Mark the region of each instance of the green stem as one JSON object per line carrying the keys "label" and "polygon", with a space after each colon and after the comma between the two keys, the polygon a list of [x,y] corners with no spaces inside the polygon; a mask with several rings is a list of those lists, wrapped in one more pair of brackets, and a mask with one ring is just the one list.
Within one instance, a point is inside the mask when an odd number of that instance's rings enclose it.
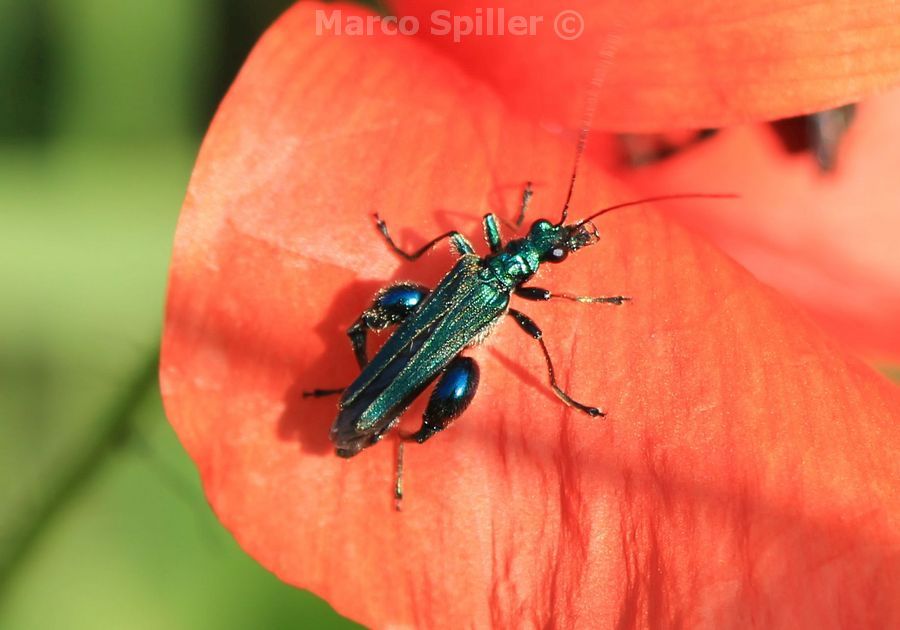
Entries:
{"label": "green stem", "polygon": [[100,470],[115,447],[127,440],[134,428],[135,412],[144,399],[147,393],[156,387],[158,371],[158,348],[154,347],[152,351],[143,359],[131,378],[98,422],[96,430],[85,445],[72,452],[64,465],[49,473],[44,492],[36,501],[29,501],[18,510],[13,510],[15,522],[4,524],[3,540],[0,544],[0,598],[4,594],[18,568],[44,532],[66,505]]}

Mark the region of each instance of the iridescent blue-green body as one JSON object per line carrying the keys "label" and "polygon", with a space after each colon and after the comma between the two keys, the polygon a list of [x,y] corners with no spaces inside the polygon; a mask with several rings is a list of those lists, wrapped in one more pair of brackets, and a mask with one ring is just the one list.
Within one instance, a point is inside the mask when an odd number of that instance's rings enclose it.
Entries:
{"label": "iridescent blue-green body", "polygon": [[[383,289],[347,332],[362,372],[348,387],[337,390],[315,390],[308,395],[342,394],[330,435],[338,455],[349,457],[378,442],[419,395],[436,380],[419,432],[404,437],[421,443],[448,426],[470,404],[479,383],[479,370],[474,360],[461,354],[466,348],[483,340],[504,316],[509,315],[539,343],[545,356],[551,388],[567,404],[592,416],[603,415],[598,408],[577,403],[557,385],[550,357],[538,327],[529,317],[509,306],[513,294],[533,302],[561,298],[585,302],[621,304],[629,298],[621,296],[592,298],[553,293],[545,289],[523,286],[545,262],[562,262],[569,253],[597,241],[597,230],[586,221],[568,225],[541,220],[534,222],[525,236],[502,244],[497,217],[489,213],[482,222],[490,254],[481,258],[462,235],[454,231],[439,236],[414,253],[407,253],[395,245],[383,221],[376,216],[377,225],[390,246],[407,260],[415,260],[441,240],[449,239],[460,258],[433,290],[411,283],[399,283]],[[377,353],[369,361],[366,346],[368,331],[380,331],[392,325],[398,326]],[[518,228],[531,194],[530,187],[524,193]]]}

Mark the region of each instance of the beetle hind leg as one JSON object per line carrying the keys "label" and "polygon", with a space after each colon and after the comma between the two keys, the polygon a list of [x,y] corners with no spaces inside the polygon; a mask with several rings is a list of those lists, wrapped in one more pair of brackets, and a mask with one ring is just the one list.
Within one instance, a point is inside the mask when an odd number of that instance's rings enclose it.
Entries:
{"label": "beetle hind leg", "polygon": [[377,293],[372,304],[346,331],[360,368],[364,368],[368,362],[366,342],[369,331],[380,331],[390,326],[401,322],[413,312],[430,291],[424,286],[408,282],[401,282],[386,287]]}
{"label": "beetle hind leg", "polygon": [[[377,293],[372,303],[347,330],[351,345],[360,368],[364,368],[368,361],[366,342],[369,331],[380,331],[403,320],[414,311],[430,291],[424,286],[408,282],[401,282],[386,287]],[[302,392],[303,398],[318,398],[342,393],[345,388],[334,388],[332,389],[315,389]]]}
{"label": "beetle hind leg", "polygon": [[423,416],[423,424],[417,432],[403,438],[421,443],[444,429],[468,407],[476,393],[479,381],[479,369],[477,363],[469,357],[458,356],[449,363],[432,391],[427,408]]}

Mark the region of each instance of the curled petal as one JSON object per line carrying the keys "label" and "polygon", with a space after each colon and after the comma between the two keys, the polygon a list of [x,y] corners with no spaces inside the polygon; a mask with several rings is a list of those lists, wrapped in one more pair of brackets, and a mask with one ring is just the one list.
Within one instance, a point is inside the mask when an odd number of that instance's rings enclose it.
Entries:
{"label": "curled petal", "polygon": [[803,304],[830,333],[848,343],[859,353],[875,361],[900,361],[900,258],[897,254],[896,236],[900,231],[897,173],[900,169],[900,149],[888,139],[900,135],[900,120],[895,116],[900,103],[900,91],[862,103],[855,121],[840,146],[837,172],[822,175],[809,155],[788,155],[770,128],[759,125],[732,129],[671,159],[621,175],[643,193],[652,194],[679,188],[740,191],[742,198],[737,202],[712,206],[673,204],[666,208],[672,215],[710,238],[760,278]]}
{"label": "curled petal", "polygon": [[[450,6],[437,0],[394,0],[390,5],[398,14],[414,16],[419,22],[421,36],[458,61],[467,71],[493,84],[515,110],[572,127],[581,122],[587,93],[597,66],[612,60],[599,74],[604,76],[594,128],[616,131],[648,131],[725,126],[740,122],[772,119],[818,111],[851,102],[900,83],[900,5],[872,0],[849,2],[778,0],[742,0],[720,3],[661,0],[595,2],[591,0],[556,0],[532,4],[503,0],[463,0]],[[521,36],[497,35],[501,23],[508,25],[515,16],[540,19]],[[460,25],[445,35],[445,22]]]}
{"label": "curled petal", "polygon": [[[540,350],[513,325],[500,325],[488,344],[469,351],[482,367],[480,393],[458,422],[423,446],[407,448],[405,511],[395,513],[391,495],[395,444],[392,437],[348,461],[334,457],[327,438],[335,402],[300,398],[304,389],[345,385],[357,372],[344,332],[381,284],[401,278],[434,283],[452,258],[439,250],[417,265],[399,263],[376,234],[369,214],[377,208],[407,248],[455,225],[474,239],[486,208],[514,218],[521,183],[535,181],[532,216],[556,217],[566,186],[573,147],[507,111],[494,95],[420,42],[390,37],[358,38],[315,35],[315,5],[304,3],[289,11],[261,40],[218,112],[199,156],[174,242],[160,382],[169,419],[199,469],[210,504],[246,551],[287,582],[315,591],[347,616],[377,627],[680,625],[718,627],[762,620],[768,626],[896,625],[900,620],[900,462],[900,397],[891,385],[841,352],[780,297],[712,247],[646,209],[630,209],[597,220],[604,240],[541,275],[540,284],[575,293],[629,295],[635,299],[623,307],[566,303],[522,306],[542,326],[562,384],[577,398],[606,408],[607,419],[592,419],[564,407],[549,391]],[[574,200],[575,217],[626,195],[614,181],[587,167]],[[424,406],[419,400],[406,416],[413,429]]]}

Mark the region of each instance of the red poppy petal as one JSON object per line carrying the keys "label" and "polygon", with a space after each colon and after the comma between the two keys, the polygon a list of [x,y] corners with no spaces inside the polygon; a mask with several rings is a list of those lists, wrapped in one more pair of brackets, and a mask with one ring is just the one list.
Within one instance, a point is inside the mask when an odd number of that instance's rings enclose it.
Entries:
{"label": "red poppy petal", "polygon": [[[890,384],[840,352],[780,298],[712,248],[648,211],[626,210],[598,221],[604,242],[541,274],[540,285],[576,292],[632,295],[634,302],[622,307],[566,303],[522,306],[543,326],[562,384],[580,399],[605,406],[610,417],[599,421],[568,410],[549,392],[539,348],[510,323],[501,324],[488,345],[470,351],[483,368],[480,392],[463,419],[425,445],[407,448],[404,512],[392,510],[393,439],[346,461],[333,456],[327,437],[335,401],[301,399],[301,390],[347,384],[356,372],[344,332],[377,287],[397,277],[435,282],[452,259],[443,248],[416,265],[399,263],[377,236],[368,213],[377,208],[408,247],[456,225],[475,238],[479,215],[488,207],[512,218],[518,188],[527,177],[536,180],[532,216],[555,216],[565,188],[573,147],[506,113],[493,95],[419,43],[405,39],[314,36],[315,6],[305,3],[288,12],[260,42],[226,98],[204,142],[176,234],[163,342],[161,385],[168,416],[200,471],[210,504],[245,549],[284,580],[319,593],[344,614],[372,626],[463,627],[660,625],[721,626],[762,619],[768,625],[888,625],[900,621],[900,462],[900,396]],[[579,216],[611,199],[612,181],[587,167],[574,201]],[[414,427],[424,406],[419,400],[406,417]]]}
{"label": "red poppy petal", "polygon": [[840,337],[863,354],[876,360],[900,361],[900,259],[897,255],[896,235],[900,232],[897,174],[900,170],[900,146],[887,139],[900,137],[900,119],[895,115],[900,105],[900,91],[862,103],[854,123],[841,145],[837,173],[822,175],[809,155],[789,155],[769,127],[757,126],[732,129],[669,160],[642,169],[623,172],[624,177],[645,195],[677,189],[741,191],[741,201],[718,205],[672,204],[666,209],[713,240],[764,281],[802,302],[830,332]]}
{"label": "red poppy petal", "polygon": [[[603,83],[595,127],[615,131],[646,131],[724,126],[743,121],[769,119],[818,111],[857,100],[900,82],[900,5],[872,0],[845,2],[781,0],[745,0],[723,3],[647,0],[638,4],[628,1],[558,0],[532,4],[503,0],[460,0],[449,5],[439,0],[393,0],[393,11],[418,19],[419,33],[462,64],[466,70],[496,86],[514,108],[536,117],[577,125],[584,111],[584,99],[600,51],[617,41],[615,56]],[[524,36],[509,36],[508,26],[515,16],[540,19]],[[562,39],[556,32],[576,34],[580,23],[584,33],[572,40]],[[446,23],[459,19],[460,27],[444,35]],[[506,36],[490,35],[499,32],[501,22],[507,26]],[[471,34],[466,35],[468,20],[472,20]]]}

